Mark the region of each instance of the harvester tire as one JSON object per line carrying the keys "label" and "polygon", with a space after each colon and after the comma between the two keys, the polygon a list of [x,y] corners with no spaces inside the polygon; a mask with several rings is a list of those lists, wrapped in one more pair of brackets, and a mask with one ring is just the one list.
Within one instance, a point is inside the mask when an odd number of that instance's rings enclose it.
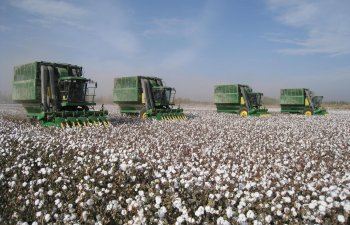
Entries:
{"label": "harvester tire", "polygon": [[307,109],[303,111],[305,112],[303,113],[305,116],[309,116],[313,115],[313,111],[311,109]]}
{"label": "harvester tire", "polygon": [[142,110],[140,113],[140,118],[144,120],[147,119],[148,116],[147,116],[146,112]]}
{"label": "harvester tire", "polygon": [[242,117],[247,117],[248,115],[248,110],[246,108],[242,108],[241,110],[240,108],[239,115]]}

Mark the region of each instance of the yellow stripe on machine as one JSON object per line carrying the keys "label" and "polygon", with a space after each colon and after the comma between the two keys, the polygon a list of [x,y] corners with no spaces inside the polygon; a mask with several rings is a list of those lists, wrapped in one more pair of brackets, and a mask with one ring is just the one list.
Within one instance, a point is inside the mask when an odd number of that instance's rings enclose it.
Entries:
{"label": "yellow stripe on machine", "polygon": [[241,105],[245,105],[245,101],[244,97],[241,97],[240,99],[240,103]]}
{"label": "yellow stripe on machine", "polygon": [[309,106],[310,104],[309,105],[309,101],[306,97],[305,100],[305,106]]}

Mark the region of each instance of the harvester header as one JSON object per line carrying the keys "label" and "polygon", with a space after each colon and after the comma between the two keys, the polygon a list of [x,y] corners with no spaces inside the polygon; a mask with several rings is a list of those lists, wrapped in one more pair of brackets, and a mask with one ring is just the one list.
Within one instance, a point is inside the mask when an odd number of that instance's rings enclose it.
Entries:
{"label": "harvester header", "polygon": [[21,103],[27,112],[28,117],[39,121],[44,126],[55,126],[59,127],[78,126],[102,123],[106,125],[108,124],[107,118],[108,112],[102,108],[98,111],[92,110],[96,104],[94,100],[97,83],[84,77],[82,67],[76,65],[57,63],[39,61],[14,67],[14,77],[12,95],[12,99],[16,102]]}
{"label": "harvester header", "polygon": [[142,118],[152,118],[158,120],[183,120],[187,118],[183,113],[183,109],[179,108],[174,108],[175,88],[164,86],[162,79],[157,77],[135,76],[128,77],[120,77],[114,79],[113,102],[119,105],[121,113],[132,114],[138,114]]}

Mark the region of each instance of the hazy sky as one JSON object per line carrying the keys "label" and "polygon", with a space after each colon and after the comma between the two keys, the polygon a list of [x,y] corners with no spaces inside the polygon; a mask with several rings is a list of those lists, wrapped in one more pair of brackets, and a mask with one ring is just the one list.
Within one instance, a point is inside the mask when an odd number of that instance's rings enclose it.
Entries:
{"label": "hazy sky", "polygon": [[307,87],[324,96],[326,100],[350,101],[350,0],[171,0],[149,0],[145,1],[131,0],[86,0],[64,1],[38,0],[0,0],[0,87],[2,92],[11,93],[13,66],[39,60],[77,64],[84,67],[86,77],[92,78],[99,83],[97,95],[112,95],[112,81],[114,77],[125,75],[147,75],[158,76],[164,79],[167,85],[175,87],[177,91],[177,96],[201,100],[212,100],[213,85],[227,83],[245,83],[271,97],[279,97],[279,88],[292,87]]}

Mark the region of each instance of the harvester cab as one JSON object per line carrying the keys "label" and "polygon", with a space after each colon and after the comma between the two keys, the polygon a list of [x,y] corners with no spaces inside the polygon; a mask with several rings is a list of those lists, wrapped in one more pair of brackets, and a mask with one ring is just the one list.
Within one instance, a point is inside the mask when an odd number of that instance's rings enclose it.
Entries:
{"label": "harvester cab", "polygon": [[252,88],[250,86],[246,85],[240,85],[240,90],[241,94],[240,103],[241,107],[239,113],[239,115],[244,117],[249,115],[256,116],[264,116],[271,115],[266,112],[268,111],[266,108],[262,107],[262,99],[263,93],[257,92],[253,92]]}
{"label": "harvester cab", "polygon": [[323,98],[323,96],[317,96],[310,90],[306,88],[296,88],[292,89],[281,89],[281,94],[280,98],[281,110],[282,113],[294,113],[303,114],[308,116],[315,115],[328,115],[327,111],[321,106]]}
{"label": "harvester cab", "polygon": [[68,77],[63,77],[59,79],[58,85],[60,91],[59,95],[59,99],[61,103],[62,108],[79,108],[87,110],[90,108],[87,106],[91,106],[95,105],[94,100],[95,94],[95,90],[97,86],[97,83],[89,79],[82,78]]}
{"label": "harvester cab", "polygon": [[141,79],[142,87],[142,102],[145,103],[145,107],[147,110],[155,108],[165,109],[169,109],[170,107],[174,105],[174,100],[175,94],[176,92],[174,88],[163,86],[163,84],[161,80],[155,80]]}
{"label": "harvester cab", "polygon": [[249,95],[248,93],[250,105],[252,105],[252,107],[258,108],[258,107],[262,106],[262,98],[263,94],[261,93],[250,93]]}
{"label": "harvester cab", "polygon": [[171,108],[170,107],[175,105],[174,100],[176,92],[174,88],[159,86],[152,86],[152,92],[155,105],[155,107],[167,109]]}
{"label": "harvester cab", "polygon": [[96,104],[94,100],[97,83],[87,78],[83,77],[82,68],[75,65],[44,62],[35,62],[15,67],[14,81],[13,86],[13,100],[22,104],[26,110],[28,117],[39,121],[44,126],[70,127],[81,126],[93,124],[100,124],[109,125],[107,118],[108,112],[102,108],[98,111],[93,111]]}
{"label": "harvester cab", "polygon": [[214,91],[214,101],[217,108],[217,112],[225,112],[238,114],[243,117],[250,115],[251,116],[264,116],[271,115],[267,112],[268,110],[262,106],[262,98],[263,94],[258,92],[254,92],[250,86],[246,85],[236,84],[231,85],[219,85],[215,86]]}
{"label": "harvester cab", "polygon": [[315,96],[313,92],[308,89],[305,89],[305,96],[306,96],[304,101],[305,107],[309,107],[309,111],[307,108],[304,112],[305,115],[309,115],[309,116],[314,114],[317,115],[325,115],[327,114],[326,110],[321,107],[322,99],[323,101],[323,96]]}
{"label": "harvester cab", "polygon": [[183,109],[174,107],[174,100],[176,92],[174,88],[165,86],[160,78],[152,77],[137,76],[135,77],[127,77],[115,78],[114,83],[113,101],[118,104],[122,113],[133,114],[139,114],[141,118],[152,118],[158,120],[184,120],[188,118],[183,113]]}

